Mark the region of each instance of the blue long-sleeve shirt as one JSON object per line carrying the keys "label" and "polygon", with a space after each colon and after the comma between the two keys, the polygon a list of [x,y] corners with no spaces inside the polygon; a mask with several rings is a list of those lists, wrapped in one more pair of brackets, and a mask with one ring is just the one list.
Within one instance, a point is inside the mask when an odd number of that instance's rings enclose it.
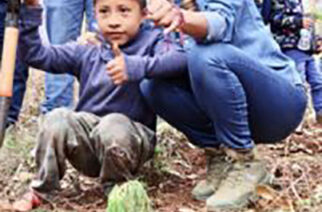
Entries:
{"label": "blue long-sleeve shirt", "polygon": [[38,32],[38,28],[41,23],[42,8],[38,7],[23,7],[21,11],[21,26],[18,52],[20,57],[31,66],[43,70],[49,70],[55,74],[67,73],[73,75],[78,79],[80,86],[79,97],[79,101],[76,107],[76,111],[85,111],[101,116],[114,112],[123,113],[133,120],[140,122],[154,129],[154,124],[155,116],[145,102],[139,88],[140,81],[145,78],[164,77],[169,77],[183,74],[186,70],[187,64],[186,55],[182,48],[172,43],[164,43],[163,34],[160,29],[153,29],[149,26],[141,27],[139,33],[127,44],[121,48],[125,58],[126,66],[129,77],[129,82],[120,86],[115,86],[106,71],[106,64],[114,57],[109,44],[105,43],[99,46],[95,45],[80,45],[75,42],[68,43],[63,45],[43,45]]}
{"label": "blue long-sleeve shirt", "polygon": [[196,0],[200,11],[205,14],[208,24],[208,33],[206,38],[203,42],[209,43],[222,42],[231,44],[238,48],[257,61],[261,61],[262,64],[274,69],[283,77],[297,84],[302,84],[301,79],[295,68],[294,62],[288,57],[283,54],[278,44],[277,44],[269,30],[265,27],[260,14],[253,0]]}

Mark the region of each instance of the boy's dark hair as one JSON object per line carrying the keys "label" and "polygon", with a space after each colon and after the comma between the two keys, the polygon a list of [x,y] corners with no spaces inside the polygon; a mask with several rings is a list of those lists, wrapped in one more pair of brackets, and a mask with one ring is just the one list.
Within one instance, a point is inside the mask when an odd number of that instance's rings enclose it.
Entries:
{"label": "boy's dark hair", "polygon": [[[139,2],[141,9],[147,8],[146,7],[146,0],[135,0]],[[95,5],[98,0],[93,0],[94,4]]]}

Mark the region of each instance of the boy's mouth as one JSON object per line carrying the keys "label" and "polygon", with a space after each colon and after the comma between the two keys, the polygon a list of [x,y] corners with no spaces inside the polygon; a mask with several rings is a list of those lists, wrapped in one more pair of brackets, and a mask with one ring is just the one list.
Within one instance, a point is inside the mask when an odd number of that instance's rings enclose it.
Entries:
{"label": "boy's mouth", "polygon": [[124,40],[125,37],[124,36],[125,33],[119,32],[113,32],[111,33],[107,33],[107,36],[108,40],[112,41],[116,41],[117,42],[123,40]]}
{"label": "boy's mouth", "polygon": [[112,39],[115,38],[116,38],[116,39],[121,37],[126,33],[122,32],[111,32],[107,33],[107,36]]}

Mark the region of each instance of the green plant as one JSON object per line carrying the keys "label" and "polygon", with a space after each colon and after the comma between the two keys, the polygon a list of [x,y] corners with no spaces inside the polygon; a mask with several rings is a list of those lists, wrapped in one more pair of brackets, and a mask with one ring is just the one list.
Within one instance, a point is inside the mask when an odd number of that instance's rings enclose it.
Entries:
{"label": "green plant", "polygon": [[152,209],[150,200],[143,186],[139,181],[135,180],[136,181],[130,181],[121,185],[121,186],[116,185],[111,192],[108,198],[108,201],[107,212],[150,212],[154,211]]}

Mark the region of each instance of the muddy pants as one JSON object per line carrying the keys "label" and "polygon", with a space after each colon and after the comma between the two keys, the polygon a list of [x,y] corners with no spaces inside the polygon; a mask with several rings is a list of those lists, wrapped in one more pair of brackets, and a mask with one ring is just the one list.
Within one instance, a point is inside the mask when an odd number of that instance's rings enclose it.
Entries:
{"label": "muddy pants", "polygon": [[153,154],[155,142],[155,133],[145,126],[139,123],[132,121],[124,115],[116,113],[109,114],[101,118],[92,114],[84,112],[76,112],[66,109],[56,109],[45,116],[44,121],[40,129],[37,140],[36,155],[36,161],[38,172],[37,178],[31,184],[32,188],[40,192],[47,192],[59,188],[59,181],[64,175],[66,169],[65,158],[79,171],[83,174],[90,177],[99,177],[102,184],[107,183],[114,183],[130,179],[136,174],[138,170]]}

